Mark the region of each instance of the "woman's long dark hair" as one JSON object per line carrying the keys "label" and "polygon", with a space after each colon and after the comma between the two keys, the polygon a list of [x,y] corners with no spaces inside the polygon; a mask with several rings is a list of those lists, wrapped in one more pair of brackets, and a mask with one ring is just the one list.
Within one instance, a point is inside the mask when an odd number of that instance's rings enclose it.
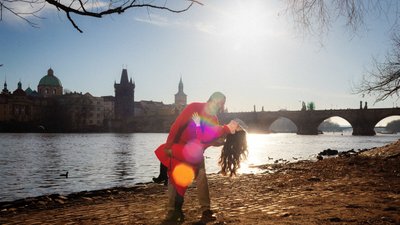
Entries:
{"label": "woman's long dark hair", "polygon": [[229,176],[236,175],[237,170],[240,168],[240,162],[247,158],[247,145],[246,132],[242,130],[243,131],[238,131],[233,134],[229,134],[227,135],[225,143],[223,147],[219,161],[219,165],[222,167],[220,172],[223,176],[229,174]]}

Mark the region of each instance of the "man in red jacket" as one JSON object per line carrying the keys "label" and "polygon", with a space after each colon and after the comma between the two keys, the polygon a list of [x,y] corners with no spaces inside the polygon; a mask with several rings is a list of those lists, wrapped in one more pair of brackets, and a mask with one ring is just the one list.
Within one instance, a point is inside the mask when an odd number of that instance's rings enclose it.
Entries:
{"label": "man in red jacket", "polygon": [[[202,121],[206,121],[211,126],[219,126],[219,122],[217,116],[217,114],[223,111],[226,98],[221,92],[214,92],[206,103],[192,103],[187,106],[176,119],[172,125],[166,142],[164,146],[165,155],[171,157],[172,155],[172,150],[171,148],[174,143],[183,144],[183,145],[196,138],[196,127],[193,127],[192,118],[193,114],[197,113],[200,117]],[[210,201],[208,185],[206,174],[204,158],[196,170],[196,181],[198,193],[198,198],[202,213],[202,221],[207,222],[215,220],[213,213],[210,209]],[[168,207],[168,211],[166,221],[184,221],[184,216],[182,211],[183,197],[178,194],[173,185],[169,181],[168,188],[168,194],[169,198]],[[234,132],[238,125],[236,121],[232,121],[228,125],[224,125],[220,130],[223,131],[215,135],[215,140],[228,133],[234,133]],[[204,146],[204,149],[215,144],[214,142]],[[221,146],[224,143],[220,143]]]}

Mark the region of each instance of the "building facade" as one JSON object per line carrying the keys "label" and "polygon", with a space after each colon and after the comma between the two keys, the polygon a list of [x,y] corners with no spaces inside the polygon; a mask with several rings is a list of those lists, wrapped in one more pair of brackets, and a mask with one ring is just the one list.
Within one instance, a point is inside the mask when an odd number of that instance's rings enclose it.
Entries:
{"label": "building facade", "polygon": [[186,105],[187,96],[183,91],[183,83],[181,78],[178,87],[178,92],[175,96],[175,103],[171,104],[164,104],[163,102],[151,101],[134,101],[135,84],[132,80],[132,78],[128,79],[128,73],[126,69],[122,69],[120,84],[114,82],[115,96],[107,96],[97,97],[93,96],[89,93],[84,94],[73,92],[63,94],[63,88],[59,79],[54,75],[54,71],[50,68],[45,76],[41,78],[37,87],[37,91],[33,90],[29,87],[23,90],[21,82],[18,82],[17,87],[13,92],[9,90],[6,81],[0,95],[0,132],[86,132],[97,131],[146,132],[167,132],[170,126],[178,114]]}
{"label": "building facade", "polygon": [[83,94],[74,92],[76,93],[69,93],[55,98],[57,104],[54,108],[54,111],[57,115],[57,119],[60,125],[67,131],[102,131],[104,123],[104,101],[102,97],[94,97],[89,93]]}
{"label": "building facade", "polygon": [[34,131],[38,130],[39,125],[43,119],[43,111],[47,103],[43,98],[31,95],[32,92],[28,93],[22,89],[22,83],[18,82],[17,89],[11,93],[7,88],[7,84],[5,81],[4,87],[0,95],[0,131]]}

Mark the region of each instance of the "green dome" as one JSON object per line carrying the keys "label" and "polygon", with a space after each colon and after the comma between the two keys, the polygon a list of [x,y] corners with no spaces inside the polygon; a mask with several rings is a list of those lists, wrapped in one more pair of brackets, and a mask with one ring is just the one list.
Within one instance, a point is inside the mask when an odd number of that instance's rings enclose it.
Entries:
{"label": "green dome", "polygon": [[48,74],[42,78],[41,79],[38,86],[62,86],[60,80],[55,76],[54,75],[53,71],[51,68],[48,70]]}

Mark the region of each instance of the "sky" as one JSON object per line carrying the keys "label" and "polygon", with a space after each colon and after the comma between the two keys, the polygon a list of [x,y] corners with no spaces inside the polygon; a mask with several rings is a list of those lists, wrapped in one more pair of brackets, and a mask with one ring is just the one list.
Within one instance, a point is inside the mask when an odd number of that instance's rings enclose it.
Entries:
{"label": "sky", "polygon": [[[202,1],[203,5],[196,5],[186,12],[177,14],[158,10],[133,9],[122,14],[105,17],[101,19],[71,15],[84,33],[75,30],[64,14],[47,5],[40,13],[44,19],[31,18],[38,23],[39,28],[34,28],[17,18],[4,13],[0,26],[0,76],[1,85],[6,79],[9,90],[16,90],[18,81],[21,81],[23,89],[30,87],[35,90],[40,80],[50,67],[61,81],[64,89],[100,96],[114,95],[114,82],[119,83],[122,69],[127,67],[128,75],[135,81],[135,101],[146,100],[161,101],[166,104],[172,104],[178,89],[179,78],[182,78],[188,102],[206,101],[211,93],[221,90],[227,97],[226,108],[231,112],[239,112],[257,110],[274,111],[283,109],[288,110],[299,110],[302,102],[314,102],[317,109],[358,109],[361,101],[367,101],[369,108],[382,108],[398,106],[398,98],[394,97],[375,104],[375,97],[354,94],[354,89],[372,65],[373,57],[379,60],[383,59],[391,46],[390,14],[383,18],[375,16],[367,17],[365,25],[355,33],[349,31],[341,20],[333,23],[328,34],[320,36],[306,34],[297,27],[290,16],[285,13],[284,1],[244,0],[217,0],[213,1]],[[167,1],[167,3],[180,3],[173,6],[178,8],[184,6],[187,2]]]}

